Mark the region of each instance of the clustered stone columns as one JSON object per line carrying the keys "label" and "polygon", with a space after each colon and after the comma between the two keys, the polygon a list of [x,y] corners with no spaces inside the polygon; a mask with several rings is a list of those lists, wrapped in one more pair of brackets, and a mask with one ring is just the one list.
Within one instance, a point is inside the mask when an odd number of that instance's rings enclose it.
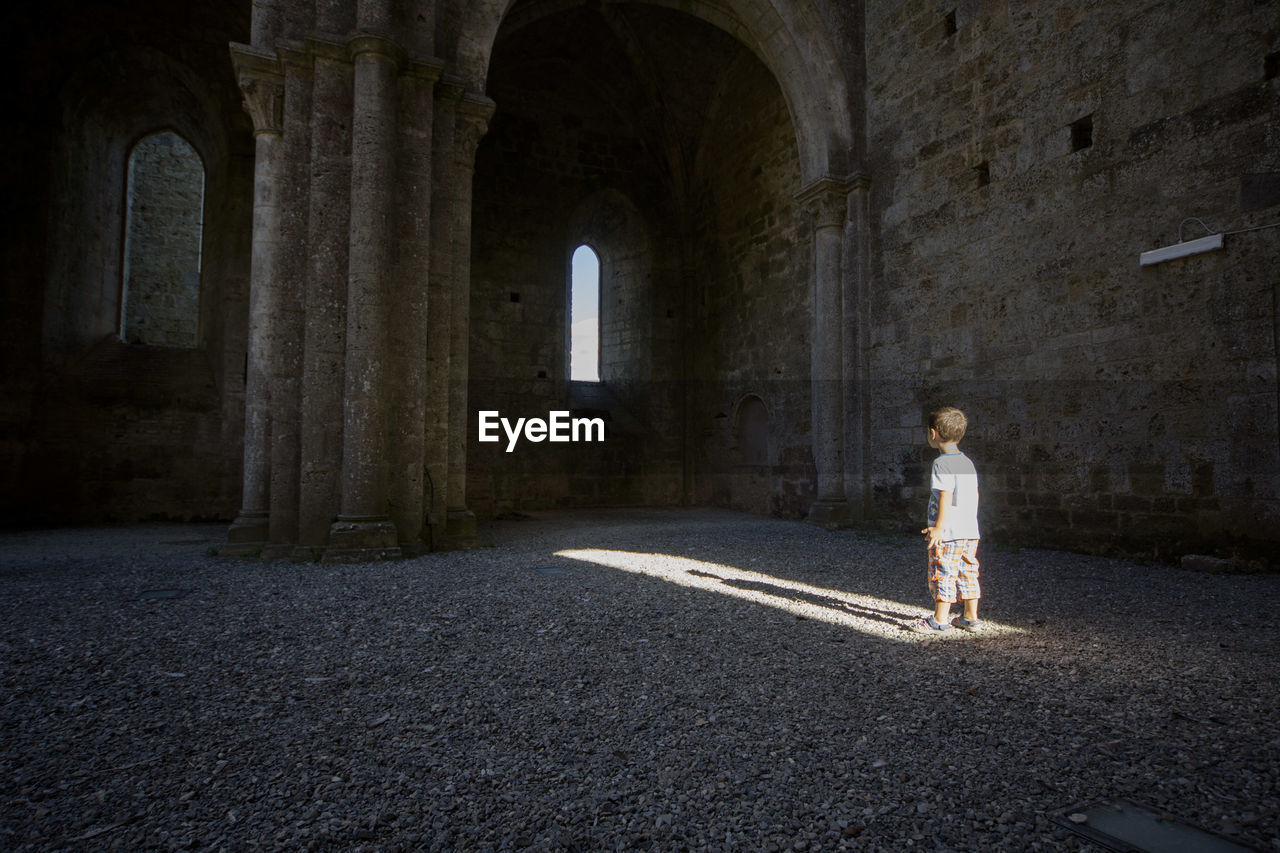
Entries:
{"label": "clustered stone columns", "polygon": [[[271,51],[255,25],[255,46],[232,45],[232,56],[257,136],[245,441],[243,503],[222,553],[338,562],[390,558],[425,547],[470,543],[475,521],[465,504],[467,372],[471,182],[475,152],[493,109],[492,102],[452,79],[435,94],[443,63],[409,54],[393,37],[390,0],[359,3],[355,34],[343,39],[323,34],[338,21],[319,15],[318,33],[299,41],[277,40]],[[452,526],[453,542],[437,533]]]}
{"label": "clustered stone columns", "polygon": [[310,169],[308,159],[311,93],[310,62],[305,52],[281,48],[277,50],[284,75],[284,102],[281,183],[280,247],[277,257],[277,273],[267,310],[271,325],[271,369],[268,375],[271,389],[270,519],[268,541],[261,554],[266,557],[290,556],[298,539],[298,498],[300,451],[300,392],[303,333],[305,318],[302,309],[302,295],[306,282],[306,219]]}
{"label": "clustered stone columns", "polygon": [[451,300],[450,343],[448,471],[446,536],[454,547],[469,547],[475,544],[476,518],[466,505],[467,411],[469,365],[469,335],[470,301],[466,291],[470,280],[471,232],[471,184],[477,147],[487,128],[495,106],[490,99],[464,96],[457,103],[451,173],[454,177],[452,210],[454,223],[452,238],[454,248],[452,278],[455,297]]}
{"label": "clustered stone columns", "polygon": [[[424,455],[422,477],[424,522],[423,540],[426,546],[435,547],[445,531],[448,480],[449,432],[449,370],[452,341],[451,318],[437,310],[431,317],[432,333],[426,340],[425,363],[427,367],[423,432]],[[452,156],[457,103],[465,88],[453,80],[440,80],[434,91],[433,148],[428,299],[431,306],[448,306],[452,314],[453,270],[453,215],[455,171]]]}
{"label": "clustered stone columns", "polygon": [[866,180],[859,177],[837,178],[826,176],[808,185],[796,194],[797,199],[813,216],[813,259],[811,364],[812,448],[817,471],[817,497],[809,512],[808,521],[823,526],[840,526],[853,521],[853,511],[846,492],[845,448],[846,440],[846,389],[849,383],[848,370],[859,362],[848,354],[857,349],[857,328],[847,328],[846,293],[857,290],[848,286],[848,278],[856,273],[856,264],[846,262],[846,225],[855,192],[866,194]]}
{"label": "clustered stone columns", "polygon": [[245,46],[236,46],[234,55],[240,70],[240,83],[246,109],[253,120],[255,137],[255,168],[251,260],[249,337],[246,369],[243,496],[240,512],[228,531],[228,540],[221,553],[235,555],[255,553],[266,545],[269,530],[270,436],[270,384],[267,377],[271,368],[272,304],[278,276],[281,214],[280,162],[282,150],[284,92],[283,77],[274,58]]}
{"label": "clustered stone columns", "polygon": [[843,328],[844,462],[845,489],[851,520],[862,520],[870,509],[869,465],[867,461],[870,408],[869,403],[865,333],[870,326],[868,282],[870,274],[870,179],[863,175],[855,175],[850,181],[849,201],[842,263],[844,324]]}
{"label": "clustered stone columns", "polygon": [[415,554],[434,547],[432,520],[432,481],[428,471],[428,412],[441,408],[433,343],[449,336],[432,321],[431,309],[442,315],[449,302],[432,287],[431,267],[434,262],[436,220],[449,221],[447,212],[434,207],[437,191],[435,176],[436,137],[435,92],[442,71],[438,65],[410,61],[400,74],[400,117],[396,127],[401,155],[395,172],[395,203],[399,216],[392,262],[393,278],[403,283],[387,322],[387,375],[383,385],[390,390],[386,419],[387,435],[387,502],[403,553]]}
{"label": "clustered stone columns", "polygon": [[351,41],[354,70],[349,273],[347,291],[347,323],[341,511],[331,529],[325,560],[365,560],[399,555],[398,538],[386,508],[383,406],[384,374],[388,257],[390,251],[395,130],[397,65],[393,44],[376,36],[362,35]]}
{"label": "clustered stone columns", "polygon": [[312,62],[312,88],[308,166],[310,171],[306,239],[307,252],[304,306],[305,319],[300,406],[301,470],[299,488],[299,532],[295,559],[300,561],[319,557],[327,546],[330,528],[338,509],[341,487],[343,408],[350,211],[347,197],[351,187],[350,140],[349,129],[352,112],[352,75],[345,43],[313,37],[303,45]]}

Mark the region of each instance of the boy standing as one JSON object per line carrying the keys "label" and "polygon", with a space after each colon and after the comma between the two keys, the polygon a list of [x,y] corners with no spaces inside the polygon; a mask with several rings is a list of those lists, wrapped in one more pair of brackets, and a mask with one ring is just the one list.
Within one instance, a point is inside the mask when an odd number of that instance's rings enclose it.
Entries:
{"label": "boy standing", "polygon": [[[980,624],[977,613],[980,590],[978,581],[979,565],[976,555],[979,538],[977,515],[979,496],[977,473],[972,461],[957,448],[965,432],[968,420],[958,408],[944,407],[930,414],[929,421],[929,445],[940,452],[932,467],[928,527],[921,531],[928,536],[928,585],[935,604],[935,614],[910,624],[910,629],[922,633],[936,633],[948,630],[953,626],[967,630],[977,630]],[[963,614],[950,621],[950,608],[957,598],[963,602]]]}

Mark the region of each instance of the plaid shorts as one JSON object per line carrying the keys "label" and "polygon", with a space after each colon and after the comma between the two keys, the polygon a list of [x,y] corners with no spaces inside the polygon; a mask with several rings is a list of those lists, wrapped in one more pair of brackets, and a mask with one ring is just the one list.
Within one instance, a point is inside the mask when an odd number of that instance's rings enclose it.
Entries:
{"label": "plaid shorts", "polygon": [[962,539],[941,542],[937,547],[928,549],[929,564],[928,584],[931,595],[936,602],[953,603],[957,601],[957,593],[960,600],[980,599],[979,574],[979,563],[976,556],[979,539]]}

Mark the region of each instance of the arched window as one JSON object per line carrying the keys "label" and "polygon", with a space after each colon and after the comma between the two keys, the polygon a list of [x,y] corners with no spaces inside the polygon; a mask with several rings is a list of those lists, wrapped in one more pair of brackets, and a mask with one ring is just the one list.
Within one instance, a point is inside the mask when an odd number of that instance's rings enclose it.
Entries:
{"label": "arched window", "polygon": [[574,252],[572,259],[570,321],[570,377],[571,381],[599,382],[600,330],[599,300],[600,292],[600,264],[596,253],[586,245],[581,245]]}
{"label": "arched window", "polygon": [[148,135],[135,144],[128,161],[120,335],[128,343],[192,348],[198,345],[201,255],[205,172],[202,160],[193,147],[174,132],[165,131]]}

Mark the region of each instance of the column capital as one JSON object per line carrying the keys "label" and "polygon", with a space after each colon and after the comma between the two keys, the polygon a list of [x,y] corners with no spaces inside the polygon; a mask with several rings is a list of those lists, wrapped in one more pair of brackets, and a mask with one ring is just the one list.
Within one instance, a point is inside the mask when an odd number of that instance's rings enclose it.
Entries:
{"label": "column capital", "polygon": [[466,91],[465,81],[455,75],[447,73],[442,73],[435,86],[435,92],[437,100],[448,104],[450,108],[456,109],[458,103]]}
{"label": "column capital", "polygon": [[433,83],[441,77],[445,63],[437,58],[411,54],[396,40],[384,34],[368,31],[361,31],[351,34],[346,42],[345,49],[347,58],[354,63],[357,58],[363,55],[372,55],[389,60],[400,74]]}
{"label": "column capital", "polygon": [[270,134],[281,135],[283,131],[284,89],[284,69],[276,54],[234,42],[230,47],[232,61],[236,71],[244,108],[252,119],[255,134]]}
{"label": "column capital", "polygon": [[441,79],[445,65],[444,61],[436,58],[409,54],[402,70],[406,76],[413,77],[423,81],[435,84]]}
{"label": "column capital", "polygon": [[793,197],[814,216],[819,227],[840,227],[846,219],[849,196],[855,191],[866,191],[870,185],[870,179],[861,172],[841,177],[830,175],[825,175],[798,190]]}
{"label": "column capital", "polygon": [[480,141],[488,130],[490,120],[496,109],[496,103],[487,97],[469,92],[464,92],[457,103],[456,112],[457,123],[455,140],[460,157],[469,160],[473,157]]}
{"label": "column capital", "polygon": [[408,61],[407,53],[401,45],[393,39],[381,34],[370,32],[358,32],[351,35],[347,41],[347,51],[352,62],[364,55],[372,55],[386,59],[392,62],[398,71],[404,68]]}

